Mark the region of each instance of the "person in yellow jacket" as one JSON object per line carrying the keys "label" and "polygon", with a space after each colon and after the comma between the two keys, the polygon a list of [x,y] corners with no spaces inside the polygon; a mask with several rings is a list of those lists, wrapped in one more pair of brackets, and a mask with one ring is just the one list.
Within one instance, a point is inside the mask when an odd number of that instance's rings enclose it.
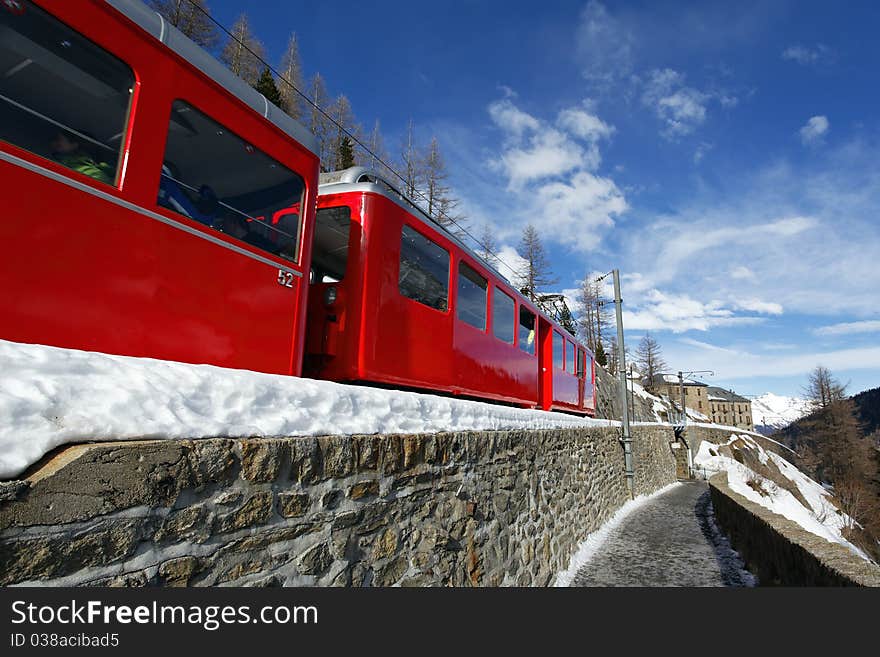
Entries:
{"label": "person in yellow jacket", "polygon": [[112,185],[115,172],[114,167],[105,162],[99,162],[81,146],[79,142],[63,133],[58,133],[50,144],[53,159],[65,166],[104,183]]}

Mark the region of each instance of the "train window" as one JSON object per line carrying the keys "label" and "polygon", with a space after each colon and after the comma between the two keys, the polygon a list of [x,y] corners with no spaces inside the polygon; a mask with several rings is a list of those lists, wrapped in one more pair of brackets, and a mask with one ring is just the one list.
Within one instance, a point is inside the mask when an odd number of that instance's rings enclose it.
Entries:
{"label": "train window", "polygon": [[514,344],[514,331],[515,303],[512,297],[511,297],[496,287],[493,290],[492,313],[492,326],[494,335],[501,340],[510,344]]}
{"label": "train window", "polygon": [[405,224],[402,231],[399,278],[399,290],[403,296],[438,310],[446,311],[448,306],[449,252]]}
{"label": "train window", "polygon": [[260,249],[289,260],[296,260],[301,220],[299,211],[305,184],[301,177],[187,103],[179,100],[173,102],[157,201],[159,205],[230,235]]}
{"label": "train window", "polygon": [[464,262],[460,262],[456,301],[457,317],[466,323],[481,330],[485,330],[486,325],[488,281]]}
{"label": "train window", "polygon": [[579,378],[583,378],[584,374],[585,353],[582,349],[578,349],[577,356],[577,361],[576,374]]}
{"label": "train window", "polygon": [[313,252],[312,259],[312,268],[317,282],[337,282],[343,279],[346,271],[351,221],[351,209],[347,206],[323,208],[317,209]]}
{"label": "train window", "polygon": [[569,341],[566,341],[566,371],[573,374],[575,373],[575,347],[573,343]]}
{"label": "train window", "polygon": [[117,178],[134,80],[132,70],[124,63],[27,0],[17,0],[0,11],[0,138],[42,157],[53,160],[73,170],[106,184],[114,184]]}
{"label": "train window", "polygon": [[564,370],[564,363],[565,341],[563,337],[560,333],[553,331],[553,342],[552,346],[553,356],[553,366],[558,369]]}
{"label": "train window", "polygon": [[524,306],[520,306],[519,318],[518,339],[519,348],[527,353],[535,355],[536,329],[536,316]]}

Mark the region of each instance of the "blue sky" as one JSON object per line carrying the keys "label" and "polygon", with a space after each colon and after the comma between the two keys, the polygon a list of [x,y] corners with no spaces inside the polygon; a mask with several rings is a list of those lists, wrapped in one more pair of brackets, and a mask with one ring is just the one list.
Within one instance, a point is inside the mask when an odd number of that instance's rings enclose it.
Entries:
{"label": "blue sky", "polygon": [[[546,3],[454,1],[442,5],[410,2],[252,3],[247,11],[273,62],[278,60],[291,30],[297,32],[306,75],[321,71],[332,94],[345,93],[366,128],[380,120],[389,151],[397,150],[404,125],[411,117],[423,143],[437,135],[447,161],[451,182],[475,231],[490,224],[509,263],[523,226],[531,220],[543,233],[562,290],[573,290],[586,273],[621,269],[628,344],[633,347],[648,329],[659,340],[671,369],[713,369],[712,382],[746,394],[799,394],[810,369],[821,362],[855,392],[880,385],[880,123],[880,48],[874,36],[880,17],[878,3],[741,2],[550,2]],[[242,5],[222,0],[208,2],[218,20],[230,26]]]}

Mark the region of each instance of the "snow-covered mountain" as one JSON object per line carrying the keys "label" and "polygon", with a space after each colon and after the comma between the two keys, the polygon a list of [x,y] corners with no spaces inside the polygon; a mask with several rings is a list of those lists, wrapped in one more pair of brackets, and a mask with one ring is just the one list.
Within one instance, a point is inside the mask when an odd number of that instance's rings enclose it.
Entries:
{"label": "snow-covered mountain", "polygon": [[809,402],[803,398],[783,396],[768,392],[752,400],[752,415],[756,431],[767,435],[785,427],[809,413]]}

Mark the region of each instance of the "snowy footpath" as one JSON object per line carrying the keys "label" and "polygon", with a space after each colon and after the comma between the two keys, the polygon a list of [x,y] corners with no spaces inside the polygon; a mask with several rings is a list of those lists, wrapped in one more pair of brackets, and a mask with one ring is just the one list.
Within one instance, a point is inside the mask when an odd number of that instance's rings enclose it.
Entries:
{"label": "snowy footpath", "polygon": [[704,482],[685,482],[666,487],[653,495],[627,503],[615,517],[587,539],[566,572],[559,575],[556,584],[563,586],[690,586],[694,587],[755,586],[755,579],[744,567],[741,559],[715,524],[708,488]]}
{"label": "snowy footpath", "polygon": [[394,391],[209,366],[119,356],[4,341],[0,342],[0,479],[15,477],[57,446],[73,442],[143,439],[195,439],[207,437],[229,437],[419,433],[453,431],[570,428],[584,426],[608,426],[611,422],[558,413],[522,409],[425,394]]}

